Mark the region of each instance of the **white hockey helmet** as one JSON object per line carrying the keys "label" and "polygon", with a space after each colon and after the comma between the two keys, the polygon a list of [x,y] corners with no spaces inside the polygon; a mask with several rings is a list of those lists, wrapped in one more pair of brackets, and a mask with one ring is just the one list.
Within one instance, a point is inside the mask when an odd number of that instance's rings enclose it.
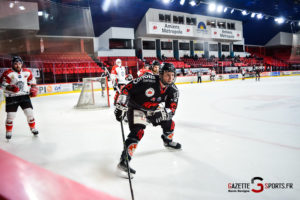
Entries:
{"label": "white hockey helmet", "polygon": [[122,62],[121,59],[116,59],[115,63],[116,61],[116,65],[120,66]]}

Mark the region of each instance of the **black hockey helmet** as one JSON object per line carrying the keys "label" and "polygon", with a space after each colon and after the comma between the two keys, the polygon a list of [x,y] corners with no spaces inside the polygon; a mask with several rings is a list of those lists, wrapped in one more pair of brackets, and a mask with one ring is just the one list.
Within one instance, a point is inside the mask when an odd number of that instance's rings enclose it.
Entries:
{"label": "black hockey helmet", "polygon": [[161,66],[159,61],[158,60],[154,60],[152,63],[152,66],[159,65],[157,66]]}
{"label": "black hockey helmet", "polygon": [[23,61],[21,57],[19,56],[13,56],[12,59],[12,64],[16,63],[17,62],[21,62],[23,65]]}
{"label": "black hockey helmet", "polygon": [[155,66],[159,66],[160,69],[161,65],[159,61],[158,60],[154,60],[151,65],[150,70],[153,70],[154,65]]}
{"label": "black hockey helmet", "polygon": [[[175,83],[176,79],[176,70],[173,64],[171,63],[163,63],[161,67],[160,66],[159,74],[161,82],[165,85],[170,85],[174,83]],[[170,84],[166,83],[163,79],[163,76],[165,72],[173,72],[174,74],[174,79],[172,83]]]}

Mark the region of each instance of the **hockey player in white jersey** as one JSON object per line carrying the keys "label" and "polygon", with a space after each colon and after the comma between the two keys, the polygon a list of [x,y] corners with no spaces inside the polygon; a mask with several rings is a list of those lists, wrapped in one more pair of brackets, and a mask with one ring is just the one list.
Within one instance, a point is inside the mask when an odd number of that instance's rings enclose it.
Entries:
{"label": "hockey player in white jersey", "polygon": [[117,59],[116,61],[116,65],[114,66],[113,67],[111,73],[112,83],[114,88],[116,92],[114,99],[114,105],[115,105],[117,100],[119,96],[119,91],[127,84],[126,77],[126,69],[123,65],[122,67],[122,63],[121,59]]}
{"label": "hockey player in white jersey", "polygon": [[7,114],[6,123],[6,139],[10,140],[12,136],[13,124],[19,105],[23,110],[25,115],[26,115],[29,126],[31,131],[34,135],[38,135],[38,131],[35,126],[35,121],[33,113],[33,109],[32,104],[30,98],[36,96],[38,92],[38,88],[36,86],[36,81],[32,74],[30,70],[22,67],[23,63],[22,59],[18,56],[14,56],[12,59],[12,68],[5,71],[0,78],[0,82],[1,86],[4,90],[5,95],[6,99],[6,110]]}

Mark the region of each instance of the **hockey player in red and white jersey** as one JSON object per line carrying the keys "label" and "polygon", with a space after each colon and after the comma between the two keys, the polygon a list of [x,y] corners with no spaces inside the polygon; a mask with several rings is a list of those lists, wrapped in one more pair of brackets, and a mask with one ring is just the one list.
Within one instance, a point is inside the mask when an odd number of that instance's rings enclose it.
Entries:
{"label": "hockey player in red and white jersey", "polygon": [[112,82],[114,89],[116,92],[114,99],[114,105],[115,105],[117,100],[119,96],[119,91],[127,84],[126,77],[126,69],[123,65],[122,67],[122,63],[121,59],[117,59],[115,63],[117,64],[115,65],[114,65],[111,72],[111,76]]}
{"label": "hockey player in red and white jersey", "polygon": [[12,68],[5,71],[2,75],[0,79],[1,83],[0,83],[4,91],[6,99],[6,110],[7,114],[6,123],[6,139],[11,139],[13,127],[13,122],[17,112],[19,105],[23,110],[25,115],[26,115],[29,126],[31,131],[34,135],[38,135],[38,131],[35,126],[35,121],[33,113],[33,107],[30,98],[36,96],[38,92],[38,88],[36,86],[36,81],[32,73],[29,69],[23,68],[22,69],[23,63],[22,59],[18,56],[14,56],[12,59]]}
{"label": "hockey player in red and white jersey", "polygon": [[140,77],[146,73],[152,73],[152,71],[150,69],[150,65],[149,64],[145,64],[144,67],[137,72],[138,77]]}

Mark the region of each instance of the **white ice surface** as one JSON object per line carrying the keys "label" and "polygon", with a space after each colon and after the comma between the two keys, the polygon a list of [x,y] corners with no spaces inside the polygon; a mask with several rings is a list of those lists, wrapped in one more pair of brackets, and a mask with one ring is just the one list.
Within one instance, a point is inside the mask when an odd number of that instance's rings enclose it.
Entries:
{"label": "white ice surface", "polygon": [[[182,144],[183,150],[179,152],[171,152],[165,149],[160,138],[162,128],[148,126],[130,164],[138,172],[132,182],[136,200],[197,200],[202,199],[211,200],[238,199],[289,200],[300,199],[300,77],[293,77],[263,78],[258,82],[252,79],[198,84],[178,85],[180,93],[178,109],[175,118],[175,134],[174,139]],[[33,163],[90,187],[124,199],[131,199],[128,181],[115,176],[116,167],[123,147],[120,124],[114,119],[113,108],[102,110],[77,110],[72,108],[77,102],[79,94],[67,94],[61,95],[32,98],[37,125],[40,135],[36,138],[31,135],[23,112],[19,109],[14,125],[13,136],[9,144],[5,139],[5,113],[3,108],[1,114],[0,148]],[[280,189],[265,190],[260,193],[229,193],[227,187],[228,183],[249,183],[254,176],[259,176],[264,179],[263,183],[293,183],[294,188],[286,190]],[[125,134],[130,132],[125,124]]]}

